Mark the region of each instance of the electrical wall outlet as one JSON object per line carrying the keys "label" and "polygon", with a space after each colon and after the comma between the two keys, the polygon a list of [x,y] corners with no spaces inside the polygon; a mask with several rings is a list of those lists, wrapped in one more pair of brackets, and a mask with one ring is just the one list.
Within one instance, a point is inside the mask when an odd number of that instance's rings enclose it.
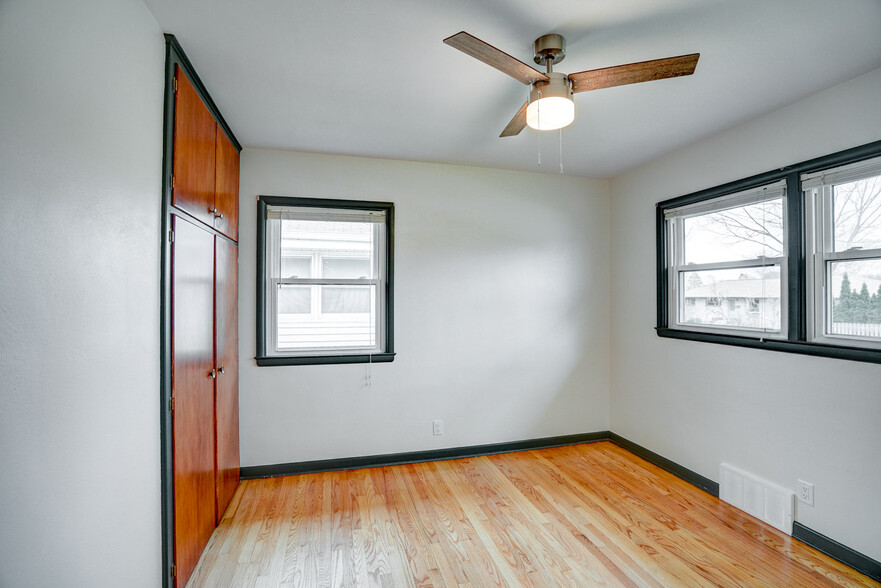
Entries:
{"label": "electrical wall outlet", "polygon": [[440,436],[444,434],[444,427],[443,420],[439,419],[433,420],[433,436]]}
{"label": "electrical wall outlet", "polygon": [[802,480],[798,480],[798,487],[797,496],[799,501],[808,505],[813,506],[814,504],[814,484]]}

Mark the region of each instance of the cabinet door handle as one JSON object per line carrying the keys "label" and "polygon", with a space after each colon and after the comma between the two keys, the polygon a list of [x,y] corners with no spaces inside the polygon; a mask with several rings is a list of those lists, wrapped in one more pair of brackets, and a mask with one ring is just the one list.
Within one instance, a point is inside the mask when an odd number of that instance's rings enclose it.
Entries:
{"label": "cabinet door handle", "polygon": [[218,371],[219,374],[223,374],[225,373],[224,366],[219,366]]}
{"label": "cabinet door handle", "polygon": [[209,372],[208,376],[213,379],[216,379],[217,374],[217,370],[213,369]]}
{"label": "cabinet door handle", "polygon": [[215,218],[221,218],[224,216],[215,208],[210,208],[208,212],[214,215]]}

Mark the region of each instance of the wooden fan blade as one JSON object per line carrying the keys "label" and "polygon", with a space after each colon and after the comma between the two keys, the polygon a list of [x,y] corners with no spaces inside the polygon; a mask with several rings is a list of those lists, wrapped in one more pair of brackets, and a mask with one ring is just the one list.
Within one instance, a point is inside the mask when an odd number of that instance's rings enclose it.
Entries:
{"label": "wooden fan blade", "polygon": [[528,104],[528,100],[514,116],[499,136],[500,138],[503,137],[516,136],[526,127],[526,112]]}
{"label": "wooden fan blade", "polygon": [[443,42],[493,67],[527,85],[539,80],[548,81],[548,77],[539,71],[491,45],[463,31],[442,40]]}
{"label": "wooden fan blade", "polygon": [[695,69],[700,53],[686,55],[641,62],[573,73],[568,76],[572,83],[573,93],[675,77],[691,75]]}

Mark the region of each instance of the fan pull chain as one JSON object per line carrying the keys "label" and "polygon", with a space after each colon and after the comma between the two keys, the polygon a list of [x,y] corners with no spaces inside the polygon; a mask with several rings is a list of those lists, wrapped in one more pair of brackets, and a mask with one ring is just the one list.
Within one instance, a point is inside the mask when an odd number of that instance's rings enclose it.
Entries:
{"label": "fan pull chain", "polygon": [[[537,125],[539,129],[541,126],[540,122],[541,102],[541,90],[538,90],[538,105],[536,111]],[[541,157],[541,131],[537,131],[538,141],[538,166],[542,166]]]}
{"label": "fan pull chain", "polygon": [[537,132],[538,138],[538,166],[542,166],[541,157],[541,131]]}
{"label": "fan pull chain", "polygon": [[562,132],[562,127],[559,131],[559,153],[560,173],[561,177],[563,174],[563,155]]}

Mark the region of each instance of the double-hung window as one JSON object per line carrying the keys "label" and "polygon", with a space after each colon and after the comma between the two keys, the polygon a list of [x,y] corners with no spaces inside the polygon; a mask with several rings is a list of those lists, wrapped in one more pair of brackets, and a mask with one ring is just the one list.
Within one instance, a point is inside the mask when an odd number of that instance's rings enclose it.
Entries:
{"label": "double-hung window", "polygon": [[881,363],[881,145],[879,141],[658,203],[656,213],[657,228],[658,326],[659,336]]}
{"label": "double-hung window", "polygon": [[881,157],[864,162],[802,175],[801,183],[808,206],[810,229],[807,234],[807,242],[813,260],[808,265],[809,301],[811,309],[809,331],[814,341],[881,348]]}
{"label": "double-hung window", "polygon": [[786,325],[786,300],[784,296],[787,273],[785,219],[785,181],[777,182],[710,200],[668,209],[664,213],[667,231],[670,260],[668,267],[669,315],[678,328],[696,331],[728,332],[734,334],[754,332],[770,337],[784,337]]}
{"label": "double-hung window", "polygon": [[376,362],[393,360],[392,305],[392,273],[393,205],[388,203],[260,196],[258,203],[258,316],[257,365]]}

